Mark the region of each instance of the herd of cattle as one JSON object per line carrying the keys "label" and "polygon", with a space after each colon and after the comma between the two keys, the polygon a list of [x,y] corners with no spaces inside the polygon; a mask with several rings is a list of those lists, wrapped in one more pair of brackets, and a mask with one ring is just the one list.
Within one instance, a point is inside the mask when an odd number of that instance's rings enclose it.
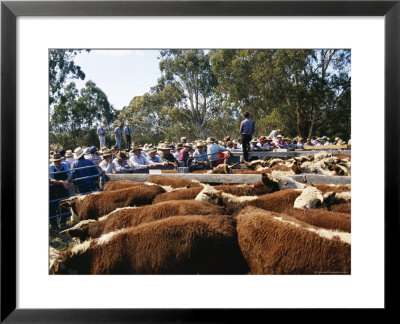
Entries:
{"label": "herd of cattle", "polygon": [[295,158],[291,161],[254,161],[247,167],[254,167],[252,171],[261,172],[261,181],[251,184],[224,184],[215,186],[181,178],[151,175],[145,183],[124,180],[107,182],[102,192],[72,197],[59,203],[65,208],[70,208],[75,225],[63,231],[77,242],[73,248],[63,251],[50,247],[50,274],[351,274],[351,185],[306,184],[295,181],[289,176],[296,170],[318,173],[323,171],[339,174],[350,174],[350,159],[335,156]]}

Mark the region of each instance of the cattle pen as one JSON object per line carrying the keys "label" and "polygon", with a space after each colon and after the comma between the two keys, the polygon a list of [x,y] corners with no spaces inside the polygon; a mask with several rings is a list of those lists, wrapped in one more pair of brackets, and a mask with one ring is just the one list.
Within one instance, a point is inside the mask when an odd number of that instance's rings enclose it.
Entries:
{"label": "cattle pen", "polygon": [[149,173],[99,173],[100,178],[98,192],[78,195],[61,201],[60,206],[71,211],[72,218],[57,229],[50,230],[50,253],[54,253],[54,258],[50,260],[50,273],[59,274],[322,274],[351,274],[351,155],[347,152],[330,152],[324,155],[314,151],[288,152],[257,152],[252,162],[238,162],[234,171],[227,159],[219,174],[216,166],[211,170],[182,171],[178,168],[174,170],[145,170]]}
{"label": "cattle pen", "polygon": [[[159,175],[168,177],[179,178],[198,181],[202,183],[215,184],[229,183],[234,184],[253,184],[261,180],[261,174],[207,174],[185,173],[166,173]],[[351,184],[351,176],[329,176],[313,174],[303,174],[301,175],[290,175],[289,177],[296,181],[311,184]],[[146,182],[152,174],[110,174],[105,176],[107,181],[128,180],[138,182]]]}

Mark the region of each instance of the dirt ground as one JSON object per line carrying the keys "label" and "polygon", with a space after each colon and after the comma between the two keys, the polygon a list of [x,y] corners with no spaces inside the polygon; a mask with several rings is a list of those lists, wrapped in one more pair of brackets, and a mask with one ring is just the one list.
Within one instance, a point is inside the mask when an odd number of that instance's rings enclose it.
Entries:
{"label": "dirt ground", "polygon": [[64,233],[60,234],[60,232],[64,230],[73,226],[74,225],[73,223],[69,221],[65,223],[61,223],[59,228],[53,228],[49,225],[49,246],[61,251],[71,248],[77,244],[76,241],[72,240],[68,235]]}

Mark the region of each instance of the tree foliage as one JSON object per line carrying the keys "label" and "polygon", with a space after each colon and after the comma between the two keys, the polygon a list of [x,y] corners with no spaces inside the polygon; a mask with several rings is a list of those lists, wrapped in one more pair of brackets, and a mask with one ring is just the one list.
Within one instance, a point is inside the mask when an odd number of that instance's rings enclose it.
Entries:
{"label": "tree foliage", "polygon": [[247,49],[181,50],[172,49],[160,51],[160,70],[162,74],[157,83],[143,95],[134,97],[129,104],[117,113],[107,100],[106,94],[91,81],[87,82],[84,89],[78,91],[74,83],[65,84],[68,77],[84,78],[84,73],[73,62],[73,58],[80,51],[66,50],[50,51],[50,99],[53,108],[50,115],[50,127],[55,137],[68,132],[73,135],[76,143],[85,138],[80,131],[85,130],[89,137],[89,133],[102,121],[112,129],[121,122],[129,121],[134,132],[133,140],[142,143],[156,143],[162,141],[178,141],[181,136],[186,136],[191,140],[213,136],[221,139],[227,135],[237,139],[243,111],[249,111],[256,124],[255,136],[268,134],[273,129],[280,128],[285,136],[298,136],[305,137],[326,135],[331,137],[338,136],[348,140],[351,132],[351,51],[344,49]]}
{"label": "tree foliage", "polygon": [[[349,67],[350,63],[350,50],[281,50],[222,50],[214,51],[211,59],[213,70],[219,81],[217,92],[222,95],[235,106],[238,111],[249,111],[258,122],[259,130],[264,134],[275,128],[280,128],[289,136],[299,135],[304,138],[315,134],[324,129],[335,129],[334,125],[340,121],[344,122],[350,120],[350,90],[351,80]],[[342,116],[340,120],[334,119],[334,113],[341,107]],[[350,130],[347,122],[338,127],[348,129],[344,132],[348,137]]]}
{"label": "tree foliage", "polygon": [[[78,91],[74,82],[72,82],[65,87],[64,94],[61,96],[59,104],[54,105],[54,108],[50,116],[50,130],[53,134],[50,138],[50,143],[60,143],[67,144],[67,147],[76,147],[91,140],[96,139],[93,143],[97,142],[97,137],[96,132],[97,126],[102,123],[109,126],[115,118],[115,110],[108,100],[106,95],[92,80],[86,82],[85,87]],[[68,137],[63,134],[70,134],[72,141],[65,139]]]}
{"label": "tree foliage", "polygon": [[[84,80],[85,78],[85,73],[82,71],[80,66],[75,65],[74,58],[78,53],[82,52],[82,50],[64,49],[50,49],[49,52],[49,99],[50,105],[57,103],[60,99],[64,92],[64,86],[68,78],[74,78]],[[85,50],[88,52],[91,50]]]}

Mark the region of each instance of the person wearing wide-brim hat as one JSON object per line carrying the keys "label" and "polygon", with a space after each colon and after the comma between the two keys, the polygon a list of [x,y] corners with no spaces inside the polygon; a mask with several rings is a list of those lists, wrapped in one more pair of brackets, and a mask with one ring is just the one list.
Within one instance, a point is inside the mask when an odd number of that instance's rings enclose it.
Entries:
{"label": "person wearing wide-brim hat", "polygon": [[116,155],[115,159],[112,160],[113,168],[115,173],[131,173],[135,170],[131,163],[129,162],[128,157],[124,151],[119,151]]}
{"label": "person wearing wide-brim hat", "polygon": [[182,143],[178,143],[176,146],[174,151],[173,154],[176,160],[178,161],[180,149],[181,150],[183,149],[183,145]]}
{"label": "person wearing wide-brim hat", "polygon": [[169,163],[163,161],[157,154],[157,149],[155,148],[153,148],[148,151],[148,155],[147,160],[150,166],[154,168],[165,166]]}
{"label": "person wearing wide-brim hat", "polygon": [[129,160],[130,164],[136,169],[134,170],[142,170],[151,168],[151,167],[145,156],[142,153],[142,148],[137,142],[132,148],[131,152],[134,153],[130,156]]}
{"label": "person wearing wide-brim hat", "polygon": [[167,143],[163,145],[161,149],[162,150],[162,154],[160,156],[161,159],[169,165],[175,167],[173,168],[177,168],[178,167],[177,160],[173,154],[171,153],[172,147],[172,146]]}
{"label": "person wearing wide-brim hat", "polygon": [[76,160],[73,157],[73,155],[72,150],[66,150],[65,157],[65,161],[68,165],[70,169],[71,167],[72,163]]}
{"label": "person wearing wide-brim hat", "polygon": [[179,163],[185,164],[186,165],[187,160],[191,157],[190,150],[191,152],[193,148],[191,144],[189,143],[185,143],[183,144],[183,148],[184,149],[180,150],[178,158]]}
{"label": "person wearing wide-brim hat", "polygon": [[103,160],[100,162],[99,167],[107,174],[114,173],[116,172],[115,168],[115,164],[113,162],[113,155],[112,151],[106,148],[104,149],[102,149],[102,154]]}
{"label": "person wearing wide-brim hat", "polygon": [[78,186],[79,192],[80,194],[90,192],[95,190],[98,182],[99,182],[99,177],[95,177],[96,175],[100,176],[99,172],[94,163],[91,159],[85,159],[84,155],[86,154],[85,150],[81,148],[83,147],[79,147],[74,150],[74,158],[77,160],[72,163],[71,168],[73,171],[72,175],[72,179],[79,179],[73,182]]}
{"label": "person wearing wide-brim hat", "polygon": [[261,150],[260,146],[256,145],[258,144],[258,140],[257,138],[253,138],[250,142],[250,151],[257,151]]}
{"label": "person wearing wide-brim hat", "polygon": [[66,162],[62,161],[62,157],[59,153],[55,153],[50,159],[49,173],[50,191],[49,189],[50,211],[50,223],[52,227],[58,227],[58,221],[65,222],[67,216],[61,217],[55,217],[58,215],[67,212],[67,210],[62,210],[57,199],[62,198],[69,198],[69,186],[72,180],[72,176],[68,165]]}
{"label": "person wearing wide-brim hat", "polygon": [[193,169],[205,169],[209,168],[209,160],[207,154],[207,152],[203,148],[207,145],[201,141],[198,141],[195,146],[196,146],[196,150],[193,154],[193,165],[190,167]]}
{"label": "person wearing wide-brim hat", "polygon": [[287,144],[284,142],[283,137],[281,134],[279,134],[274,141],[274,144],[277,148],[282,149],[287,149]]}

